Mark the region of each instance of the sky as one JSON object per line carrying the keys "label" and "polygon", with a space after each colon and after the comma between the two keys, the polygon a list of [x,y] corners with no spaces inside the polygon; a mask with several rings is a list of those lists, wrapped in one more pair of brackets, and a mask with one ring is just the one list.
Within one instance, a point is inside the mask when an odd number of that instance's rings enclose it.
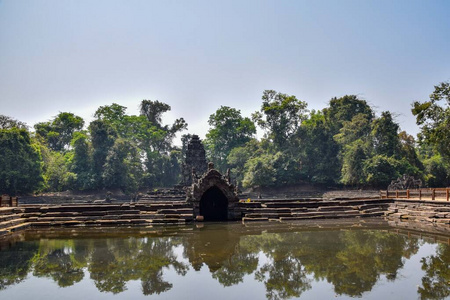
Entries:
{"label": "sky", "polygon": [[402,130],[414,135],[419,131],[411,112],[412,101],[426,101],[436,85],[450,79],[450,1],[401,1],[366,0],[304,1],[249,1],[125,0],[0,0],[0,113],[25,122],[29,125],[50,120],[60,112],[71,112],[84,118],[89,124],[97,107],[114,103],[126,106],[128,114],[139,114],[139,103],[144,99],[161,101],[170,105],[172,109],[163,119],[168,124],[182,116],[189,125],[185,133],[198,134],[203,138],[209,128],[208,119],[221,105],[240,109],[243,116],[248,117],[261,107],[263,91],[269,89],[295,96],[308,103],[308,109],[323,109],[331,98],[354,94],[373,106],[378,115],[387,109],[393,113]]}

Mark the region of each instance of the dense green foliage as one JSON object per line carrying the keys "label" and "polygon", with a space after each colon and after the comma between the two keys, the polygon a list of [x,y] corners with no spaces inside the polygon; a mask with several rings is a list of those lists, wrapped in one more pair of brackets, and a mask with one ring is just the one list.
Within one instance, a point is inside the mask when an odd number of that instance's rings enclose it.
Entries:
{"label": "dense green foliage", "polygon": [[249,141],[256,132],[256,128],[253,122],[248,118],[242,118],[240,111],[230,107],[222,106],[215,113],[211,115],[208,122],[211,127],[206,136],[205,145],[208,152],[208,156],[219,170],[223,172],[230,166],[227,163],[227,158],[232,149],[242,146]]}
{"label": "dense green foliage", "polygon": [[42,173],[42,158],[38,147],[31,141],[29,133],[24,129],[14,127],[10,129],[0,129],[0,192],[15,195],[21,193],[28,193],[33,191],[39,189],[43,180]]}
{"label": "dense green foliage", "polygon": [[[413,103],[412,112],[421,128],[417,144],[414,137],[401,130],[394,117],[388,110],[378,115],[368,103],[354,95],[332,98],[325,109],[308,111],[306,102],[299,100],[294,96],[270,90],[263,91],[261,108],[249,118],[242,115],[240,110],[223,105],[209,117],[208,123],[210,127],[204,141],[207,157],[223,173],[229,168],[239,186],[250,187],[295,185],[303,183],[320,184],[327,186],[375,187],[386,188],[390,182],[404,174],[412,175],[422,180],[425,186],[450,186],[450,84],[445,82],[436,86],[428,101]],[[174,146],[173,141],[176,134],[188,128],[184,118],[176,119],[173,124],[162,124],[162,116],[171,109],[170,105],[157,101],[143,100],[140,105],[140,115],[128,115],[125,107],[115,103],[99,107],[94,114],[95,119],[88,124],[80,117],[68,112],[61,112],[50,121],[35,124],[33,133],[21,122],[0,114],[0,192],[13,194],[45,191],[118,189],[132,195],[141,189],[174,185],[180,181],[181,168],[191,134],[182,135],[182,147]],[[255,138],[257,125],[263,130],[264,136],[259,139]]]}

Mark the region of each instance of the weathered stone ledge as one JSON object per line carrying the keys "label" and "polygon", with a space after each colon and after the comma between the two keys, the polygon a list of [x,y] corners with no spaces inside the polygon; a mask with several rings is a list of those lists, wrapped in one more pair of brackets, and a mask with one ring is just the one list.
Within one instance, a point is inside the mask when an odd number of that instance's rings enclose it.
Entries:
{"label": "weathered stone ledge", "polygon": [[[243,223],[252,222],[279,222],[308,221],[328,219],[340,219],[385,217],[392,222],[405,226],[431,226],[438,228],[441,232],[450,233],[450,203],[423,200],[417,201],[394,199],[349,199],[345,200],[303,199],[284,199],[279,201],[271,199],[261,201],[241,202],[237,203],[237,207],[241,214]],[[149,227],[158,225],[194,223],[194,214],[193,209],[188,203],[179,201],[159,201],[150,203],[96,204],[31,205],[0,209],[0,236],[31,227],[74,226],[140,226]]]}

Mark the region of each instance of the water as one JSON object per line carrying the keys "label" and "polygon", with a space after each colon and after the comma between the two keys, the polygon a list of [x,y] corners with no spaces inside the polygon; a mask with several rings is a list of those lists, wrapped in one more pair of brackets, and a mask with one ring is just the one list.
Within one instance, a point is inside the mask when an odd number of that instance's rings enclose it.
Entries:
{"label": "water", "polygon": [[335,226],[307,227],[299,225],[264,224],[247,226],[237,223],[216,223],[197,226],[167,227],[156,229],[56,229],[40,231],[28,231],[0,244],[0,299],[215,299],[329,299],[333,298],[394,299],[450,299],[450,254],[449,237],[425,237],[388,227],[361,228],[348,226]]}

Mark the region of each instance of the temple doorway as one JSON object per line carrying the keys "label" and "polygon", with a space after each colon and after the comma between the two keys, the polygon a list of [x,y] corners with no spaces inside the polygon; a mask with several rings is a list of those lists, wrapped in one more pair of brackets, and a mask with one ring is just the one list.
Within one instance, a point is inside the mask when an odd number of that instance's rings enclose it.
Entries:
{"label": "temple doorway", "polygon": [[217,186],[213,186],[206,191],[202,196],[200,202],[200,215],[203,216],[205,221],[226,221],[228,218],[228,199],[221,190]]}

